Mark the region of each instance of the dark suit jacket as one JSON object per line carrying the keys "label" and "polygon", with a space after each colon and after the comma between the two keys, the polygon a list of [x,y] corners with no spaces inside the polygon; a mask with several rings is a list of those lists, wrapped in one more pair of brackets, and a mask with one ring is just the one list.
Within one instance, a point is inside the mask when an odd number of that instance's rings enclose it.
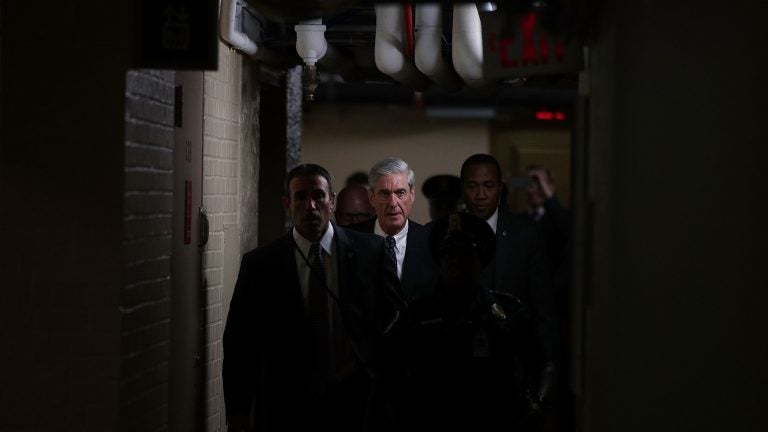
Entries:
{"label": "dark suit jacket", "polygon": [[554,196],[544,202],[545,212],[538,222],[541,228],[551,268],[553,281],[555,309],[560,322],[561,341],[566,339],[567,333],[565,326],[568,314],[568,301],[570,278],[570,233],[571,229],[570,218],[570,212],[559,202],[558,197]]}
{"label": "dark suit jacket", "polygon": [[567,251],[570,235],[570,215],[568,210],[562,206],[557,197],[554,196],[543,203],[545,211],[539,222],[547,250],[547,254],[552,265],[554,271],[559,271],[566,260],[567,256]]}
{"label": "dark suit jacket", "polygon": [[492,287],[496,291],[515,295],[529,308],[534,317],[541,340],[546,352],[547,360],[557,363],[559,355],[559,339],[557,331],[557,317],[555,313],[551,275],[544,242],[541,231],[536,222],[524,215],[513,214],[500,209],[496,234],[497,246],[495,258],[485,271],[483,280],[486,286]]}
{"label": "dark suit jacket", "polygon": [[[406,251],[403,261],[403,269],[400,281],[400,285],[403,296],[408,302],[432,294],[437,282],[437,265],[431,256],[429,248],[429,228],[410,220],[406,243]],[[362,232],[373,233],[375,228],[376,218],[348,227]]]}
{"label": "dark suit jacket", "polygon": [[[288,233],[271,243],[248,252],[243,257],[228,316],[223,340],[224,356],[222,373],[227,417],[250,414],[255,399],[259,401],[254,411],[255,430],[289,430],[307,421],[306,390],[310,371],[311,351],[310,328],[298,277],[292,233]],[[362,364],[374,362],[377,333],[392,319],[397,299],[396,275],[386,255],[383,240],[377,236],[358,233],[334,226],[340,305],[345,329]]]}

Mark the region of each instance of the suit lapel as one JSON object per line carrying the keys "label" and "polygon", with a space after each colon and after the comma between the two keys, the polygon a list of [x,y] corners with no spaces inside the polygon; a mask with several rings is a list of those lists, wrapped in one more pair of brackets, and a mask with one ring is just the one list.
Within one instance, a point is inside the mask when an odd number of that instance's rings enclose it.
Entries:
{"label": "suit lapel", "polygon": [[496,233],[497,247],[493,265],[494,267],[493,282],[494,290],[503,291],[501,284],[503,282],[499,276],[499,275],[504,274],[504,267],[506,264],[503,260],[499,260],[498,257],[503,257],[508,255],[509,242],[507,240],[509,228],[508,224],[509,222],[504,212],[499,211]]}
{"label": "suit lapel", "polygon": [[421,243],[419,227],[409,220],[409,231],[406,238],[406,249],[403,261],[403,267],[401,279],[401,288],[404,294],[410,296],[414,295],[412,286],[417,266],[415,263],[417,257],[421,255]]}
{"label": "suit lapel", "polygon": [[365,228],[364,232],[374,233],[375,229],[375,225],[377,222],[377,218],[373,218],[368,221],[365,222]]}
{"label": "suit lapel", "polygon": [[351,283],[350,279],[354,273],[354,261],[355,253],[351,241],[342,228],[337,227],[334,223],[334,228],[337,257],[337,275],[339,295],[339,299],[343,299],[348,295],[347,290]]}
{"label": "suit lapel", "polygon": [[295,243],[292,236],[293,234],[291,229],[281,240],[280,250],[281,256],[279,261],[283,267],[282,272],[277,273],[285,275],[284,284],[281,288],[278,283],[277,289],[283,290],[289,303],[297,305],[297,311],[301,317],[305,315],[305,309],[297,267],[295,252]]}

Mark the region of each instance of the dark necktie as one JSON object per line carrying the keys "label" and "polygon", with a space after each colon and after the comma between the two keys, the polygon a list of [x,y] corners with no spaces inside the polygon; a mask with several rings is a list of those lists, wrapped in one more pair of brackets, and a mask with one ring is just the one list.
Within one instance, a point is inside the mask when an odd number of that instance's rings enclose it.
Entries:
{"label": "dark necktie", "polygon": [[396,251],[395,247],[396,243],[394,236],[388,236],[385,238],[387,253],[388,255],[397,270],[397,262]]}
{"label": "dark necktie", "polygon": [[310,378],[310,391],[317,395],[324,394],[329,365],[329,333],[328,300],[325,273],[322,250],[318,243],[313,243],[309,251],[310,271],[308,298],[308,305],[313,351],[313,365]]}

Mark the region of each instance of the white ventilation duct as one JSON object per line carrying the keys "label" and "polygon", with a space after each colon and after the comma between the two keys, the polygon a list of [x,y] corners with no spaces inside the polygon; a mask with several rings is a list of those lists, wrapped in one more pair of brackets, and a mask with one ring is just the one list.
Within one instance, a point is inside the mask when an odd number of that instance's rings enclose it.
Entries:
{"label": "white ventilation duct", "polygon": [[239,30],[236,22],[239,16],[238,9],[237,0],[222,0],[220,14],[220,35],[223,40],[235,48],[255,58],[259,48],[255,42],[249,38],[246,34]]}
{"label": "white ventilation duct", "polygon": [[456,91],[462,87],[463,83],[451,64],[444,62],[442,55],[442,4],[426,4],[420,3],[416,5],[415,18],[416,35],[415,42],[415,64],[421,72],[448,91]]}
{"label": "white ventilation duct", "polygon": [[455,69],[459,76],[471,87],[483,87],[493,84],[483,77],[483,45],[482,28],[479,13],[475,3],[459,3],[454,5],[453,16],[452,56]]}
{"label": "white ventilation duct", "polygon": [[404,9],[402,4],[375,4],[376,20],[375,49],[375,62],[378,69],[383,73],[403,84],[417,90],[424,89],[430,84],[430,80],[416,68],[413,62],[406,57],[405,52],[404,29]]}
{"label": "white ventilation duct", "polygon": [[232,47],[240,51],[261,62],[276,66],[281,64],[282,60],[280,56],[273,51],[265,47],[260,46],[244,32],[240,30],[242,26],[243,15],[245,7],[238,4],[238,0],[222,0],[219,18],[220,24],[220,35],[221,39]]}

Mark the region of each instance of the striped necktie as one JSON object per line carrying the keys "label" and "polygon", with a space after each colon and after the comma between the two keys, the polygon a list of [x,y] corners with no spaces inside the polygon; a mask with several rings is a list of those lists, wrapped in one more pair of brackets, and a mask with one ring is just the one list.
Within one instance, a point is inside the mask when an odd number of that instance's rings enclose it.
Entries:
{"label": "striped necktie", "polygon": [[394,236],[388,236],[385,238],[387,254],[396,268],[397,268],[396,244]]}

